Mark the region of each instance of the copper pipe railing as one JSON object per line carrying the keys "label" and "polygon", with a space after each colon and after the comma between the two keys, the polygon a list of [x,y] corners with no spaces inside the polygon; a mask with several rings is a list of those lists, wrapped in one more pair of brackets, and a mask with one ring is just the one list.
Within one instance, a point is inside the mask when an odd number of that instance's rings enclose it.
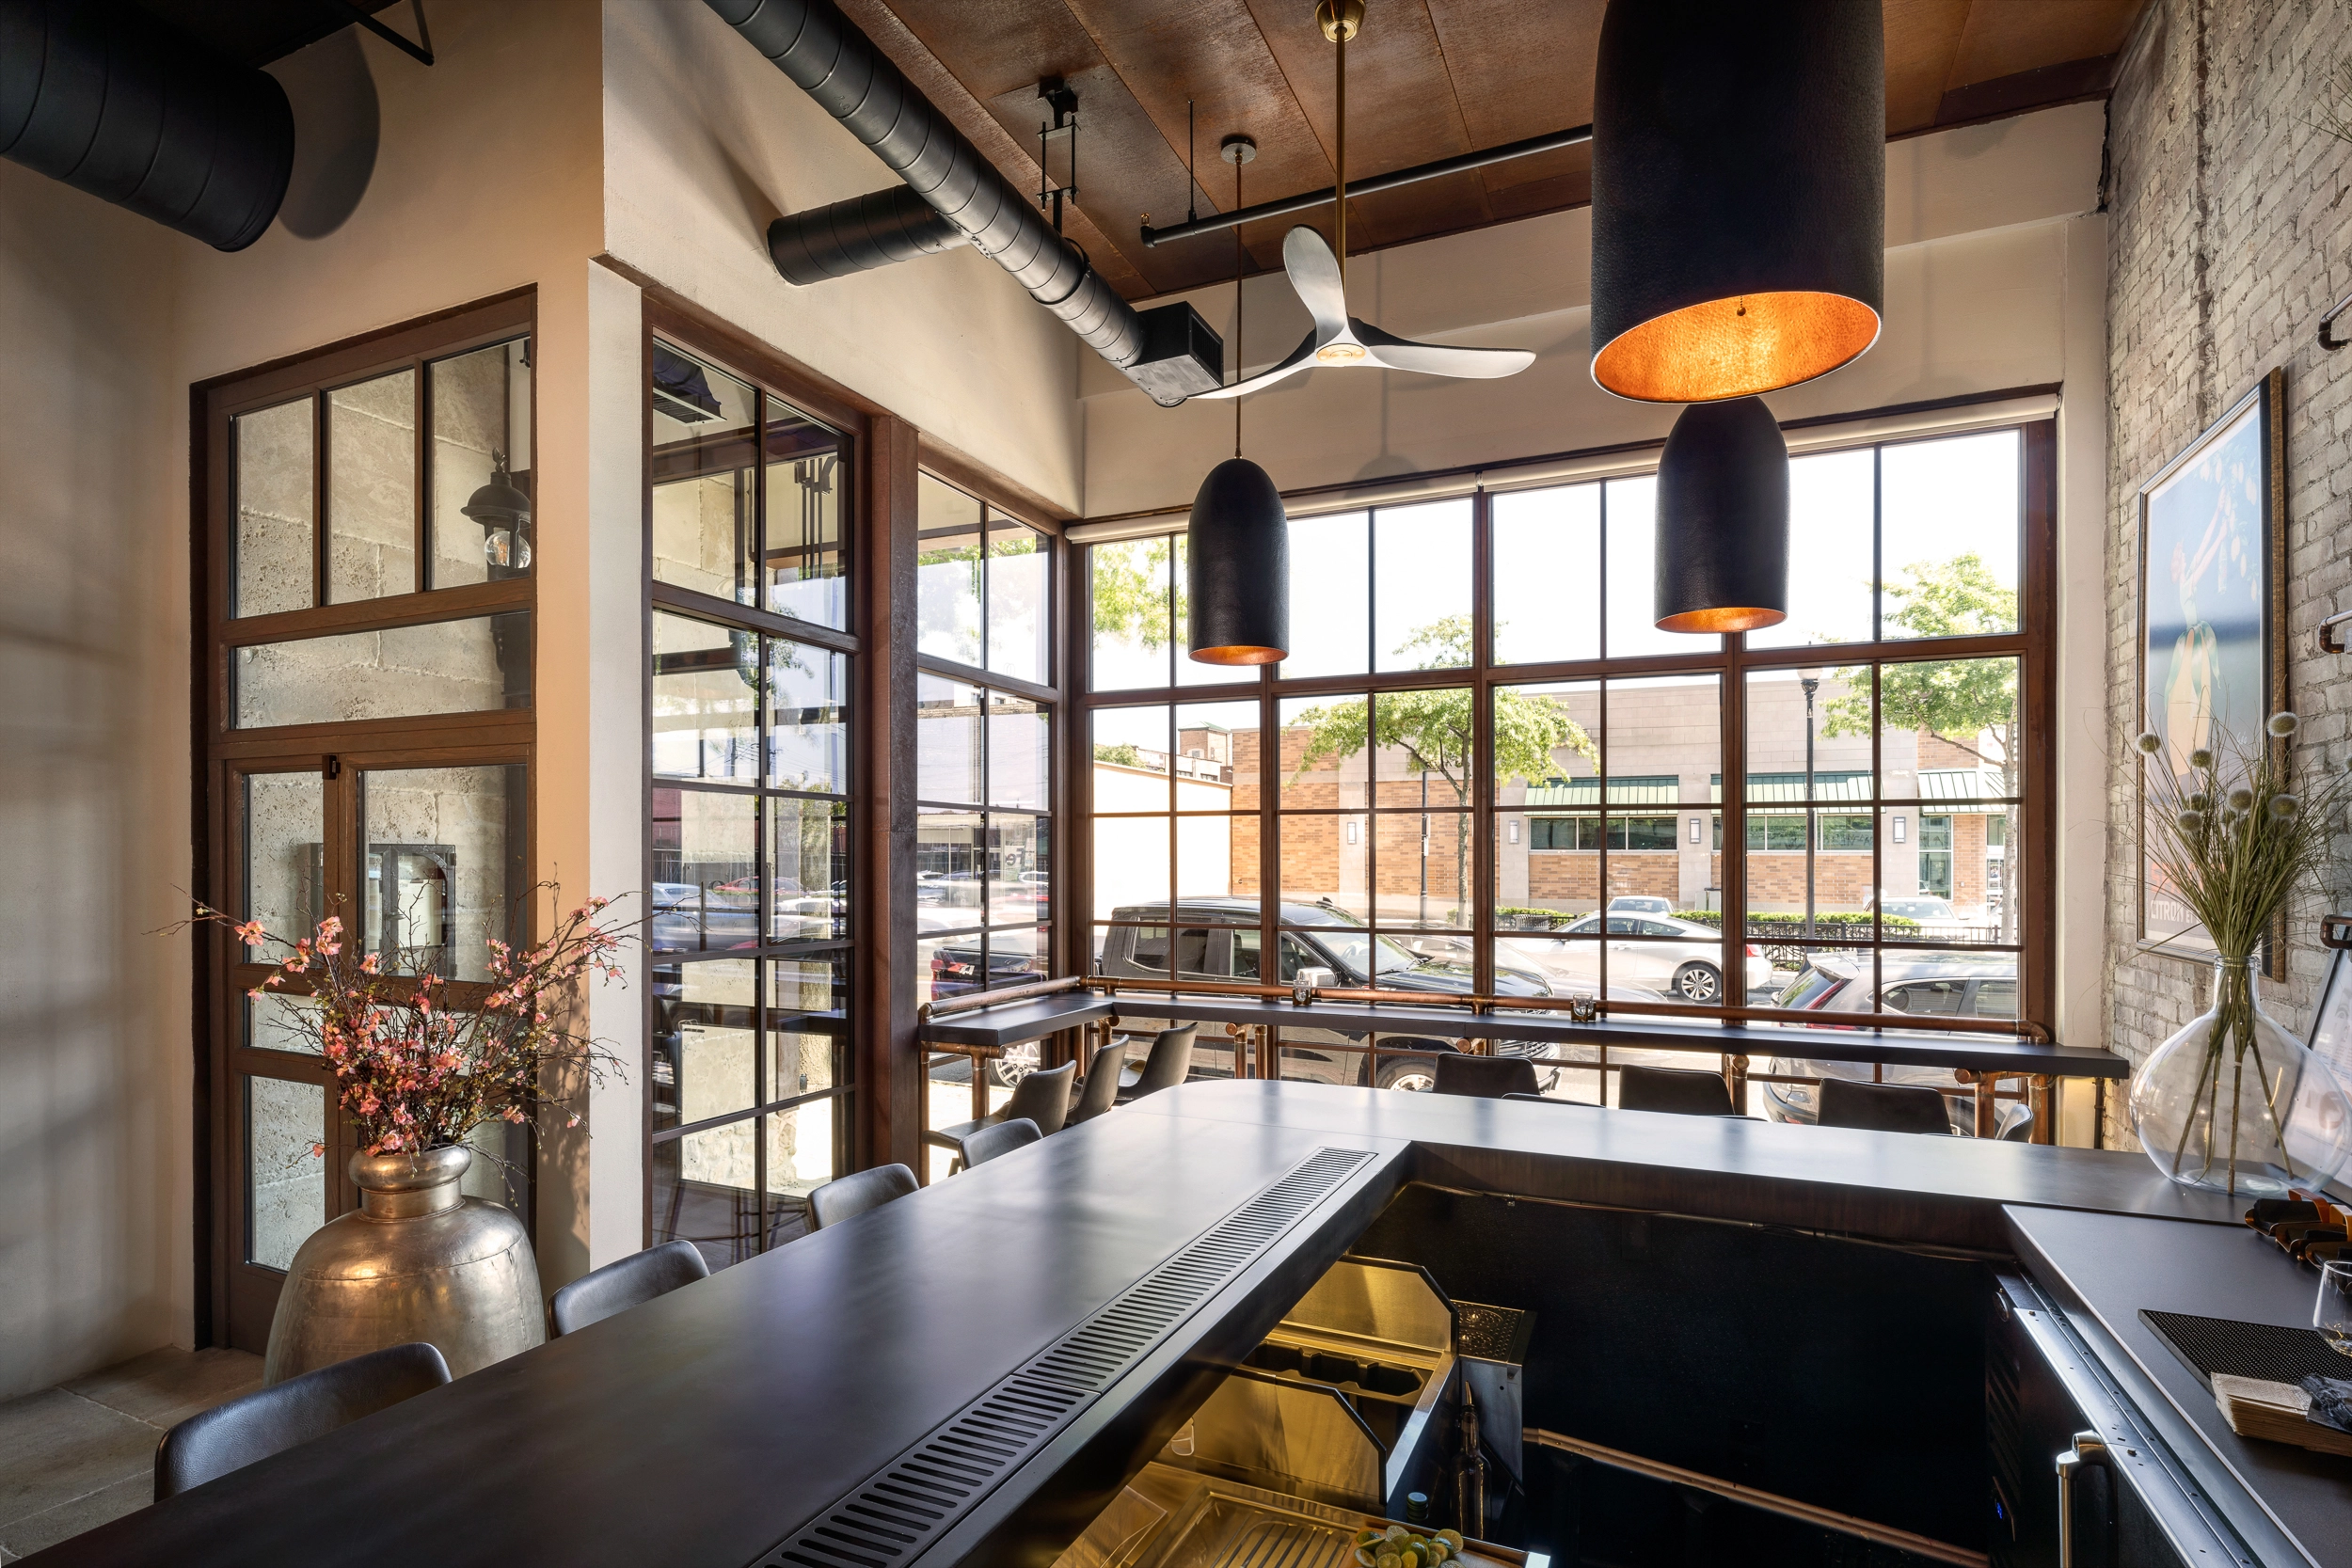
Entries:
{"label": "copper pipe railing", "polygon": [[[1926,1016],[1874,1014],[1836,1015],[1870,1021],[1825,1025],[1821,1012],[1799,1009],[1728,1006],[1697,1011],[1685,1005],[1618,1000],[1597,1000],[1599,1016],[1620,1015],[1670,1017],[1698,1024],[1721,1022],[1790,1022],[1816,1027],[1850,1028],[1857,1033],[1876,1033],[1890,1029],[1993,1036],[2010,1035],[2042,1044],[2050,1043],[2047,1030],[2023,1019],[2007,1024]],[[1509,1011],[1564,1012],[1565,997],[1534,998],[1458,993],[1397,992],[1374,989],[1330,989],[1315,991],[1316,1000],[1409,1007],[1459,1014],[1466,1006],[1472,1017]],[[1115,998],[1123,990],[1131,992],[1246,996],[1268,1000],[1288,1000],[1292,990],[1273,984],[1191,979],[1128,978],[1097,975],[1086,977],[1085,984]]]}
{"label": "copper pipe railing", "polygon": [[1089,983],[1086,977],[1074,975],[994,990],[978,991],[943,1001],[925,1002],[918,1008],[918,1018],[928,1020],[994,1006],[1085,988]]}

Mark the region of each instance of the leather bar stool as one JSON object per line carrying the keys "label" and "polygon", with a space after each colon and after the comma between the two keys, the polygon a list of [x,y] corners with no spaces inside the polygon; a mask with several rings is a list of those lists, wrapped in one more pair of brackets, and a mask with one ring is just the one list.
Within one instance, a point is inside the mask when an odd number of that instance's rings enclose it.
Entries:
{"label": "leather bar stool", "polygon": [[636,1253],[573,1280],[554,1293],[550,1306],[555,1333],[560,1338],[707,1276],[709,1268],[700,1250],[688,1241],[675,1240]]}
{"label": "leather bar stool", "polygon": [[1043,1136],[1035,1122],[1024,1118],[1000,1122],[978,1130],[963,1141],[961,1152],[966,1167],[972,1167],[1041,1141]]}
{"label": "leather bar stool", "polygon": [[158,1502],[452,1381],[443,1354],[433,1345],[420,1342],[397,1346],[354,1357],[293,1378],[207,1410],[174,1426],[161,1440],[154,1460],[154,1497]]}
{"label": "leather bar stool", "polygon": [[809,1228],[814,1230],[840,1223],[917,1191],[915,1175],[903,1164],[893,1164],[860,1171],[817,1187],[808,1196]]}
{"label": "leather bar stool", "polygon": [[[981,1130],[1024,1118],[1035,1124],[1042,1136],[1059,1131],[1068,1119],[1076,1063],[1051,1069],[1032,1072],[1018,1081],[1005,1106],[986,1117],[924,1132],[924,1140],[930,1145],[953,1151],[968,1165],[971,1162],[964,1152],[965,1142]],[[980,1063],[975,1062],[975,1070],[981,1070]]]}
{"label": "leather bar stool", "polygon": [[1818,1125],[1822,1126],[1951,1136],[1953,1131],[1944,1096],[1932,1088],[1823,1079],[1819,1091]]}
{"label": "leather bar stool", "polygon": [[1473,1055],[1449,1052],[1435,1056],[1434,1093],[1450,1095],[1497,1099],[1512,1094],[1537,1095],[1538,1083],[1534,1064],[1523,1058]]}
{"label": "leather bar stool", "polygon": [[1728,1117],[1737,1115],[1726,1084],[1720,1074],[1686,1069],[1672,1069],[1629,1066],[1619,1069],[1619,1107],[1623,1109],[1698,1116]]}
{"label": "leather bar stool", "polygon": [[1185,1024],[1162,1030],[1156,1036],[1137,1078],[1131,1083],[1122,1083],[1116,1096],[1120,1105],[1186,1081],[1198,1025]]}
{"label": "leather bar stool", "polygon": [[1080,1097],[1068,1115],[1065,1125],[1076,1125],[1106,1113],[1115,1107],[1128,1045],[1125,1040],[1115,1040],[1096,1051],[1090,1063]]}

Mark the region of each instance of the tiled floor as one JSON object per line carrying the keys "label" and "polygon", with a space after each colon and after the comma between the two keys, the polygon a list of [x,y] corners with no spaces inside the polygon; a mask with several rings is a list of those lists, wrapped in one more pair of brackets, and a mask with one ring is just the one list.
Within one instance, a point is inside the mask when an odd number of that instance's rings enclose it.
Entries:
{"label": "tiled floor", "polygon": [[163,1433],[180,1420],[259,1386],[262,1358],[246,1352],[214,1349],[191,1352],[164,1348],[65,1385],[0,1405],[0,1565],[146,1506],[151,1500],[153,1452]]}

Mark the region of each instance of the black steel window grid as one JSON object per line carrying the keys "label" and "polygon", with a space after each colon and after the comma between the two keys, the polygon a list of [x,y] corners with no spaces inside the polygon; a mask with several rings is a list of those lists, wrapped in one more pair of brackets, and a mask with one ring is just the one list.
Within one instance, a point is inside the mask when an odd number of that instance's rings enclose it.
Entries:
{"label": "black steel window grid", "polygon": [[[2032,644],[2033,601],[2045,593],[2055,562],[2047,530],[2035,528],[2037,507],[2047,524],[2049,464],[2034,460],[2032,441],[2050,442],[2047,421],[1855,443],[1871,453],[1871,641],[1751,649],[1742,635],[1690,640],[1693,653],[1612,656],[1609,649],[1609,504],[1613,483],[1644,476],[1623,471],[1583,482],[1600,492],[1596,570],[1598,657],[1503,663],[1495,660],[1494,499],[1508,490],[1472,491],[1473,662],[1440,670],[1379,671],[1378,549],[1368,548],[1365,673],[1284,679],[1275,664],[1244,680],[1199,685],[1198,667],[1182,670],[1182,533],[1173,535],[1167,583],[1171,686],[1097,689],[1090,636],[1080,700],[1090,734],[1096,714],[1125,708],[1257,700],[1260,706],[1260,806],[1232,816],[1260,819],[1261,949],[1276,951],[1281,931],[1305,929],[1280,922],[1283,824],[1313,816],[1362,819],[1366,854],[1366,925],[1375,936],[1440,936],[1469,941],[1478,993],[1492,994],[1500,943],[1511,939],[1496,926],[1495,875],[1501,818],[1522,812],[1498,803],[1491,775],[1493,693],[1499,689],[1588,680],[1598,684],[1603,788],[1608,788],[1609,691],[1630,678],[1713,675],[1722,730],[1717,799],[1700,807],[1685,801],[1674,809],[1737,823],[1720,843],[1743,846],[1746,840],[1747,683],[1752,674],[1832,666],[1867,672],[1868,681],[1871,795],[1823,804],[1812,795],[1788,810],[1823,816],[1942,815],[1925,808],[1999,810],[2022,818],[2034,804],[2024,790],[1948,801],[1883,795],[1882,673],[1890,666],[2010,657],[2018,661],[2015,724],[2022,752],[2012,770],[2028,783],[2046,766],[2047,729],[2034,722],[2034,685],[2047,681],[2046,651]],[[1300,699],[1333,700],[1462,687],[1471,689],[1477,734],[1464,817],[1470,832],[1473,895],[1469,925],[1453,927],[1380,919],[1378,818],[1421,815],[1418,806],[1380,805],[1375,760],[1366,755],[1366,807],[1281,808],[1280,712]],[[2007,633],[1934,638],[1888,637],[1883,453],[1897,447],[1996,433],[2001,428],[2019,434],[2016,620]],[[1865,934],[1820,940],[1818,929],[1793,943],[1781,932],[1758,933],[1729,915],[1727,896],[1720,961],[1724,976],[1742,975],[1746,946],[1768,942],[1806,954],[1867,950],[1873,999],[1880,995],[1887,955],[1921,952],[2019,956],[2021,1010],[2031,1006],[2023,967],[2049,961],[2048,942],[2031,942],[2024,911],[2013,920],[2014,942],[1963,942],[1889,934],[1874,915]],[[1167,919],[1114,920],[1109,911],[1087,909],[1093,941],[1120,926],[1167,930],[1172,958],[1178,927],[1216,924],[1175,913],[1187,890],[1172,886]],[[2004,845],[2004,897],[2014,911],[2028,896],[2048,898],[2048,877],[2026,875],[2017,833]],[[1598,992],[1609,994],[1608,947],[1611,941],[1672,942],[1671,938],[1612,937],[1604,930],[1589,939],[1600,946]],[[1610,889],[1611,832],[1603,826],[1597,889]],[[1883,888],[1883,832],[1873,834],[1870,887]],[[1609,810],[1604,802],[1594,817],[1611,825],[1661,810]],[[1090,599],[1096,546],[1089,546],[1076,579]],[[1733,884],[1728,863],[1749,851],[1724,848],[1725,882],[1745,893],[1744,864]],[[1377,505],[1361,509],[1368,536],[1376,541]],[[1688,1004],[1679,1008],[1698,1017],[1715,1016],[1716,1005]],[[1153,815],[1095,811],[1089,821]],[[2043,863],[2052,847],[2035,842],[2023,846]],[[1874,1006],[1861,1016],[1899,1021],[1902,1015]],[[1170,813],[1171,878],[1177,816]],[[1753,816],[1779,815],[1762,806]]]}
{"label": "black steel window grid", "polygon": [[[917,650],[917,754],[928,750],[925,728],[959,705],[940,702],[943,687],[977,693],[969,799],[925,791],[918,763],[917,833],[918,907],[930,878],[969,876],[977,889],[973,921],[919,928],[919,949],[930,950],[934,974],[917,978],[918,993],[932,1000],[1041,977],[1051,965],[1052,898],[1029,898],[1025,918],[998,918],[997,869],[1018,842],[1006,834],[1025,832],[1041,876],[1053,874],[1050,836],[1058,767],[1058,703],[1050,680],[1057,666],[1056,579],[1057,540],[1016,515],[927,472],[918,496],[936,485],[963,496],[975,506],[974,519],[942,526],[936,518],[918,517],[918,562],[924,563],[940,540],[977,535],[977,643],[982,662],[976,666]],[[1037,681],[988,667],[996,609],[994,531],[1016,527],[1030,532],[1044,569],[1036,575],[1044,601],[1034,608],[1044,641]],[[994,717],[1001,703],[1009,715],[1031,710],[1044,726],[1038,751],[1044,768],[1034,806],[994,800]],[[971,834],[961,870],[943,873],[927,864],[922,823],[968,816]],[[1008,958],[1033,960],[1037,972],[998,971],[999,942],[1017,933],[1020,940],[1002,948]],[[955,962],[971,972],[968,983],[948,976],[943,962]]]}
{"label": "black steel window grid", "polygon": [[[729,444],[749,452],[748,463],[660,462],[648,412],[644,791],[647,803],[645,884],[648,889],[646,1053],[648,1240],[686,1239],[726,1246],[739,1259],[792,1239],[783,1232],[805,1206],[798,1196],[770,1190],[770,1119],[829,1101],[834,1176],[853,1163],[855,1083],[851,1039],[850,915],[858,891],[851,880],[847,827],[856,752],[851,682],[858,639],[850,633],[764,608],[771,562],[811,555],[806,516],[771,540],[768,467],[828,458],[838,495],[837,543],[812,547],[819,554],[836,552],[845,580],[852,569],[852,441],[835,431],[834,451],[810,458],[803,431],[832,428],[703,350],[661,342],[662,349],[722,371],[753,389],[754,412],[748,438]],[[716,948],[663,947],[662,885],[679,883],[683,871],[666,863],[656,838],[664,794],[680,802],[681,856],[684,799],[700,796],[745,800],[751,807],[749,941]],[[679,1097],[684,1087],[683,1040],[672,1039],[665,1056],[663,972],[696,966],[732,961],[752,966],[751,1002],[744,1017],[727,1004],[669,1002],[680,1035],[692,1008],[707,1022],[744,1029],[751,1045],[751,1102],[688,1121]],[[721,668],[750,671],[752,774],[749,779],[657,771],[655,710],[661,675]],[[731,476],[739,537],[737,602],[653,578],[651,494],[660,484],[694,482],[724,471]],[[675,1229],[687,1178],[678,1170],[667,1207],[655,1200],[655,1176],[665,1148],[699,1135],[747,1123],[751,1128],[753,1212],[742,1212],[727,1236],[690,1236]],[[840,724],[837,790],[812,790],[775,783],[775,736],[786,727],[774,674],[781,657],[805,673],[811,660],[835,660],[830,720]],[[832,936],[777,936],[776,803],[818,802],[833,816],[827,900]],[[832,1040],[830,1085],[808,1092],[772,1096],[779,1037],[811,1034]],[[771,994],[777,963],[814,959],[833,967],[833,1007],[810,1010]],[[665,656],[655,651],[656,630],[665,617],[726,633],[725,660],[714,661],[707,651]],[[790,451],[770,451],[771,425],[797,432]],[[691,923],[706,934],[712,925],[707,898],[699,900]]]}

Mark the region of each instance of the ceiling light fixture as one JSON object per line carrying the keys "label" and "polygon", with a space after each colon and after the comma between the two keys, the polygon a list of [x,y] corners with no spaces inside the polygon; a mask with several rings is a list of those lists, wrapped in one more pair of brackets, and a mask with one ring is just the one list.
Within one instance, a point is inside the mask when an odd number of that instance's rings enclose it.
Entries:
{"label": "ceiling light fixture", "polygon": [[1785,621],[1788,608],[1789,481],[1786,442],[1771,411],[1758,397],[1692,404],[1679,416],[1661,454],[1656,493],[1655,624],[1660,629],[1689,634],[1757,630]]}
{"label": "ceiling light fixture", "polygon": [[1884,237],[1884,47],[1881,0],[1613,0],[1602,24],[1597,73],[1592,183],[1592,375],[1604,389],[1630,399],[1683,404],[1749,396],[1807,381],[1849,363],[1873,344],[1882,326]]}
{"label": "ceiling light fixture", "polygon": [[[1241,403],[1234,399],[1234,455],[1213,468],[1196,494],[1186,530],[1187,644],[1191,660],[1211,665],[1246,666],[1277,663],[1286,656],[1288,638],[1288,540],[1286,514],[1278,489],[1263,468],[1242,456]],[[1233,347],[1236,389],[1242,385],[1245,253],[1239,228],[1235,229],[1236,296]],[[1241,205],[1241,167],[1257,156],[1255,141],[1235,134],[1223,138],[1219,155],[1235,166],[1235,206]]]}
{"label": "ceiling light fixture", "polygon": [[1319,0],[1315,16],[1322,32],[1336,47],[1335,247],[1311,227],[1297,226],[1287,232],[1282,245],[1285,270],[1315,325],[1290,356],[1256,377],[1194,395],[1205,399],[1236,398],[1266,388],[1306,369],[1367,367],[1417,372],[1460,378],[1496,378],[1514,374],[1533,364],[1535,355],[1526,350],[1459,347],[1421,343],[1392,336],[1347,314],[1345,287],[1347,201],[1346,161],[1346,44],[1361,30],[1365,0]]}

